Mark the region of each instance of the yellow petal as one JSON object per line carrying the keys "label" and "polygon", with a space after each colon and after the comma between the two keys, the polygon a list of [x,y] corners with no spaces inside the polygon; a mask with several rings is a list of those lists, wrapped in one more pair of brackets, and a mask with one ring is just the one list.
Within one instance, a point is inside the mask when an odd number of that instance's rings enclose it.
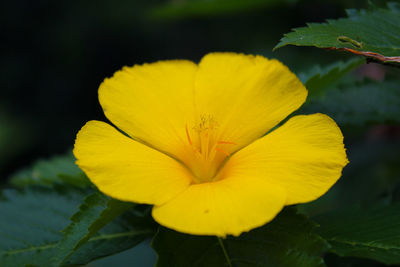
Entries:
{"label": "yellow petal", "polygon": [[229,234],[237,236],[241,233],[262,225],[273,219],[282,208],[286,199],[285,191],[278,186],[269,184],[266,180],[255,177],[248,177],[239,175],[230,177],[226,179],[215,182],[198,184],[193,184],[185,191],[175,198],[160,206],[154,206],[152,214],[154,219],[162,225],[175,230],[189,234],[225,236]]}
{"label": "yellow petal", "polygon": [[234,175],[240,175],[246,177],[262,177],[268,183],[278,185],[286,189],[287,193],[286,205],[308,202],[316,199],[322,195],[340,178],[343,167],[348,163],[343,142],[342,132],[331,118],[322,114],[294,116],[282,126],[251,144],[235,154],[230,158],[220,173],[220,179]]}
{"label": "yellow petal", "polygon": [[194,83],[194,76],[198,66],[192,62],[183,60],[173,60],[171,61],[161,61],[150,64],[138,65],[131,67],[126,67],[115,73],[113,77],[105,80],[101,85],[99,89],[99,99],[107,118],[120,129],[131,136],[160,150],[172,154],[176,153],[176,147],[182,145],[187,140],[185,128],[188,121],[193,121],[194,111],[193,97]]}
{"label": "yellow petal", "polygon": [[108,195],[119,200],[150,204],[155,204],[159,205],[167,201],[183,191],[188,187],[191,181],[190,175],[186,169],[179,163],[173,159],[158,151],[148,147],[125,136],[114,128],[106,123],[97,121],[89,121],[81,130],[78,134],[75,143],[74,150],[74,154],[77,159],[77,164],[87,175],[92,182],[97,186],[99,190]]}
{"label": "yellow petal", "polygon": [[212,53],[205,56],[199,64],[199,69],[196,76],[195,93],[196,112],[201,115],[211,116],[216,123],[220,135],[217,140],[236,142],[236,145],[227,145],[223,149],[229,153],[233,152],[250,143],[267,132],[304,103],[308,92],[297,77],[285,66],[277,60],[269,60],[261,56],[255,56],[231,53]]}

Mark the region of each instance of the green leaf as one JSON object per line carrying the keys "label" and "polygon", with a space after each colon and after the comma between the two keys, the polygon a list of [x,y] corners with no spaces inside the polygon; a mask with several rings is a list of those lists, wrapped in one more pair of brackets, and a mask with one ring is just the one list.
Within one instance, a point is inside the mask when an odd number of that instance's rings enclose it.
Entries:
{"label": "green leaf", "polygon": [[155,233],[158,225],[154,221],[150,215],[151,209],[147,206],[138,205],[132,210],[128,211],[101,229],[97,234],[90,238],[88,242],[84,243],[68,260],[65,264],[76,264],[81,265],[86,264],[94,259],[110,255],[132,248],[143,241],[152,237]]}
{"label": "green leaf", "polygon": [[305,85],[309,92],[309,97],[322,94],[323,89],[332,86],[342,78],[346,74],[362,64],[365,63],[365,60],[361,58],[353,58],[345,62],[340,61],[336,62],[324,67],[317,65],[312,68],[308,71],[304,73],[301,73],[298,75],[300,79]]}
{"label": "green leaf", "polygon": [[108,266],[125,267],[135,266],[144,267],[153,267],[156,262],[156,254],[154,250],[150,245],[150,240],[145,240],[147,241],[142,242],[136,246],[130,249],[124,251],[120,253],[103,258],[90,263],[90,267],[110,267]]}
{"label": "green leaf", "polygon": [[398,81],[386,81],[382,82],[366,81],[361,82],[353,82],[349,84],[341,84],[329,90],[325,90],[324,94],[309,98],[306,103],[299,112],[304,113],[311,113],[320,112],[330,116],[341,125],[349,124],[354,125],[361,125],[365,123],[376,122],[400,122],[400,93]]}
{"label": "green leaf", "polygon": [[75,190],[67,191],[59,189],[55,190],[46,188],[28,188],[22,192],[11,190],[5,190],[3,193],[4,200],[0,202],[0,266],[8,267],[21,266],[25,266],[25,264],[31,264],[39,266],[47,266],[52,255],[53,255],[57,241],[61,238],[60,230],[67,226],[69,222],[69,218],[77,208],[84,197],[84,192]]}
{"label": "green leaf", "polygon": [[341,256],[349,256],[373,259],[388,264],[400,264],[400,204],[382,207],[372,207],[367,209],[355,208],[342,211],[331,212],[314,218],[320,225],[316,232],[326,239],[332,246],[330,251]]}
{"label": "green leaf", "polygon": [[56,184],[65,184],[81,187],[87,187],[91,184],[86,176],[75,163],[75,159],[71,151],[65,155],[55,156],[46,160],[40,160],[34,163],[32,167],[19,171],[10,178],[10,183],[15,186],[20,187],[31,185],[43,185],[52,186]]}
{"label": "green leaf", "polygon": [[295,0],[254,0],[250,1],[246,0],[183,0],[181,1],[170,1],[151,10],[151,16],[157,18],[179,18],[188,17],[207,16],[225,14],[240,12],[276,5],[283,3],[295,2]]}
{"label": "green leaf", "polygon": [[133,208],[134,204],[132,203],[119,201],[108,197],[98,192],[96,192],[86,197],[83,203],[79,208],[79,211],[71,217],[71,223],[67,228],[63,230],[64,236],[62,240],[60,240],[56,248],[56,253],[53,258],[53,263],[55,267],[63,264],[80,246],[86,242],[103,227],[117,217],[127,210]]}
{"label": "green leaf", "polygon": [[387,9],[376,9],[368,11],[364,10],[347,10],[348,18],[343,18],[336,20],[328,20],[327,23],[310,23],[305,27],[297,28],[292,32],[285,35],[274,49],[287,45],[308,46],[314,46],[322,48],[338,49],[365,56],[381,62],[391,62],[400,63],[400,38],[398,33],[400,32],[400,5],[397,3],[389,3]]}
{"label": "green leaf", "polygon": [[327,249],[327,245],[324,240],[311,232],[315,225],[302,215],[296,213],[295,208],[286,208],[273,221],[262,227],[253,230],[238,237],[228,237],[225,239],[221,239],[211,236],[195,236],[183,234],[165,228],[161,228],[153,240],[152,246],[158,254],[157,267],[170,266],[179,267],[182,266],[206,266],[210,267],[217,266],[294,266],[298,267],[305,266],[325,266],[321,257],[323,252]]}
{"label": "green leaf", "polygon": [[[51,258],[58,252],[57,247],[58,242],[64,237],[60,231],[70,224],[70,217],[75,213],[85,196],[85,191],[75,189],[40,187],[27,187],[23,191],[7,190],[3,192],[3,199],[0,203],[0,267],[16,267],[28,265],[39,266],[51,266]],[[79,248],[69,259],[65,264],[85,264],[94,259],[116,253],[134,246],[154,233],[154,225],[147,214],[135,209],[127,212],[106,226]]]}
{"label": "green leaf", "polygon": [[[396,198],[395,193],[395,185],[399,183],[400,163],[399,150],[400,152],[400,141],[393,138],[381,138],[388,135],[387,130],[392,131],[390,126],[382,126],[380,125],[368,133],[369,137],[365,138],[359,138],[354,142],[346,142],[347,153],[350,163],[345,168],[342,176],[336,184],[323,196],[317,200],[310,203],[303,204],[298,206],[299,209],[309,215],[313,215],[322,214],[332,210],[347,208],[353,205],[358,205],[362,207],[368,207],[377,203],[389,203]],[[356,127],[363,133],[365,132],[364,127]],[[376,130],[383,131],[377,134]],[[345,139],[350,137],[345,134]]]}

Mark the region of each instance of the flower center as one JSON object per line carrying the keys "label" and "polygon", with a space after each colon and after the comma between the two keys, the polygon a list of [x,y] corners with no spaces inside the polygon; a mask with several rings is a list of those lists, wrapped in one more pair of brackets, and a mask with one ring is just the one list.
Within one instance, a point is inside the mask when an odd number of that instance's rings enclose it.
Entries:
{"label": "flower center", "polygon": [[206,115],[200,117],[200,121],[193,128],[189,128],[186,124],[187,150],[184,161],[187,166],[192,172],[196,183],[201,183],[213,181],[221,165],[230,154],[227,149],[230,146],[236,144],[234,142],[219,140],[218,133],[218,123],[210,116],[204,116]]}

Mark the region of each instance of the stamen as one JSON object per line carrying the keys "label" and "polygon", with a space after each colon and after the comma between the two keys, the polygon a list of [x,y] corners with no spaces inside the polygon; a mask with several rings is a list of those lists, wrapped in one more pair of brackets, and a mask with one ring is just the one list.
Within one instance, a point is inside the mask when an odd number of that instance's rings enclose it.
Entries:
{"label": "stamen", "polygon": [[238,145],[236,143],[227,141],[219,141],[216,143],[221,144],[225,144]]}
{"label": "stamen", "polygon": [[216,149],[215,147],[216,151],[221,152],[227,156],[230,156],[230,154],[224,150],[220,148],[216,147]]}
{"label": "stamen", "polygon": [[203,115],[195,126],[191,130],[188,126],[188,122],[185,126],[185,131],[189,146],[187,146],[188,150],[188,154],[185,162],[192,171],[198,180],[197,182],[204,182],[211,181],[218,171],[220,166],[230,154],[231,149],[226,145],[238,145],[234,142],[221,140],[218,141],[218,125],[211,115]]}
{"label": "stamen", "polygon": [[187,125],[186,123],[185,127],[187,138],[190,145],[192,146],[192,142],[190,137]]}

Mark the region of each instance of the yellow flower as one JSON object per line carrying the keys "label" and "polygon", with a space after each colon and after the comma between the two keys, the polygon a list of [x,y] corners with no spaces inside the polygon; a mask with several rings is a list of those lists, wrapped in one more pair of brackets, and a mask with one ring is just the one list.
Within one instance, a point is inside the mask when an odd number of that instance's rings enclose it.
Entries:
{"label": "yellow flower", "polygon": [[276,130],[270,130],[303,104],[307,95],[307,90],[293,73],[278,60],[269,60],[263,57],[231,53],[212,53],[205,56],[198,65],[190,61],[182,60],[165,61],[124,68],[102,83],[99,89],[99,99],[105,114],[125,135],[109,124],[98,121],[89,121],[78,133],[74,149],[77,163],[99,190],[116,199],[153,205],[152,216],[161,225],[190,234],[225,236],[229,234],[236,236],[268,222],[286,205],[312,201],[324,194],[340,177],[343,167],[348,163],[340,130],[332,119],[322,114],[294,116]]}

